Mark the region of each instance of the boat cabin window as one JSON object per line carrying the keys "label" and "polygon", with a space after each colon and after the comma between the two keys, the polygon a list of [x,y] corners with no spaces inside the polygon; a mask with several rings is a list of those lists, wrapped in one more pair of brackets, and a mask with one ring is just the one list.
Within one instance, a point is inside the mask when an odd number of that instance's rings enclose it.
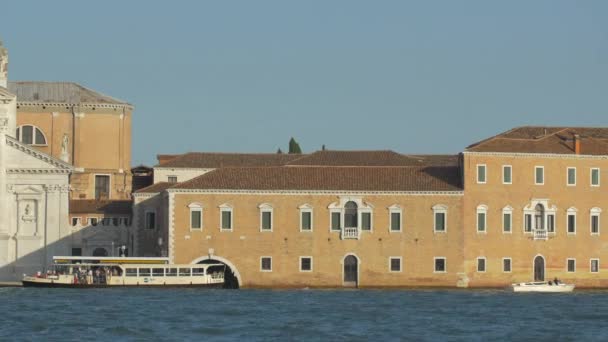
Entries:
{"label": "boat cabin window", "polygon": [[166,268],[166,276],[173,276],[171,277],[177,276],[177,268]]}
{"label": "boat cabin window", "polygon": [[147,276],[150,276],[151,272],[150,273],[150,268],[140,268],[139,271],[139,275],[140,277],[145,276],[143,277]]}
{"label": "boat cabin window", "polygon": [[137,269],[135,268],[126,268],[126,276],[129,277],[137,277]]}
{"label": "boat cabin window", "polygon": [[180,268],[179,271],[179,275],[182,276],[190,276],[191,274],[191,269],[189,268]]}
{"label": "boat cabin window", "polygon": [[192,275],[195,276],[201,276],[205,274],[205,269],[203,268],[193,268],[192,271]]}
{"label": "boat cabin window", "polygon": [[160,277],[164,276],[164,268],[153,268],[152,271],[152,275],[156,277]]}

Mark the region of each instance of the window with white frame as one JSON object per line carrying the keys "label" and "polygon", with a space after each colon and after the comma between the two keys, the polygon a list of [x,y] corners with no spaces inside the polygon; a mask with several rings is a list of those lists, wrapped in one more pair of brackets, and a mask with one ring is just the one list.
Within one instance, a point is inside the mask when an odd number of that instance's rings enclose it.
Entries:
{"label": "window with white frame", "polygon": [[389,227],[390,232],[400,232],[402,229],[402,210],[400,206],[396,205],[393,205],[387,209],[389,209],[389,215],[390,229]]}
{"label": "window with white frame", "polygon": [[260,258],[260,270],[264,272],[271,272],[272,270],[272,257],[268,256],[264,256]]}
{"label": "window with white frame", "polygon": [[442,233],[447,231],[447,206],[440,204],[439,204],[432,207],[434,216],[434,232],[437,233]]}
{"label": "window with white frame", "polygon": [[576,168],[574,167],[568,167],[567,170],[567,185],[570,186],[575,186],[576,184]]}
{"label": "window with white frame", "polygon": [[600,186],[600,169],[598,168],[591,168],[590,175],[591,186],[596,187]]}
{"label": "window with white frame", "polygon": [[402,270],[402,258],[400,257],[389,257],[389,272],[401,272]]}
{"label": "window with white frame", "polygon": [[260,214],[260,230],[263,231],[272,231],[273,229],[273,207],[269,204],[265,203],[260,205],[259,204]]}
{"label": "window with white frame", "polygon": [[340,231],[341,229],[341,211],[338,209],[330,209],[330,229],[333,231]]}
{"label": "window with white frame", "polygon": [[486,258],[484,257],[478,257],[477,260],[477,272],[483,273],[486,272]]}
{"label": "window with white frame", "polygon": [[555,214],[553,213],[548,213],[546,217],[547,217],[547,231],[550,233],[555,233]]}
{"label": "window with white frame", "polygon": [[513,208],[509,206],[503,208],[503,212],[502,210],[503,216],[503,233],[511,233],[512,231],[512,218]]}
{"label": "window with white frame", "polygon": [[364,231],[371,231],[372,229],[372,213],[371,211],[366,209],[362,209],[361,212],[361,230]]}
{"label": "window with white frame", "polygon": [[42,130],[35,126],[31,125],[21,125],[16,130],[16,139],[25,144],[43,146],[47,145],[47,141],[45,136],[42,131]]}
{"label": "window with white frame", "polygon": [[570,234],[575,234],[576,232],[576,217],[577,209],[575,208],[569,208],[567,211],[567,233]]}
{"label": "window with white frame", "polygon": [[202,208],[201,204],[197,203],[190,203],[192,204],[188,205],[190,212],[190,229],[193,230],[202,230],[202,223],[203,215]]}
{"label": "window with white frame", "polygon": [[156,213],[153,211],[147,211],[145,214],[145,227],[148,229],[155,229],[156,227]]}
{"label": "window with white frame", "polygon": [[528,213],[524,214],[524,232],[529,233],[533,232],[532,231],[532,214]]}
{"label": "window with white frame", "polygon": [[98,222],[98,218],[94,217],[89,217],[88,220],[88,224],[92,226],[97,226]]}
{"label": "window with white frame", "polygon": [[590,271],[591,273],[595,273],[599,272],[599,259],[590,259]]}
{"label": "window with white frame", "polygon": [[487,168],[485,164],[478,164],[477,167],[477,183],[480,184],[485,184],[486,182],[486,174]]}
{"label": "window with white frame", "polygon": [[233,227],[233,207],[226,203],[219,206],[220,212],[220,230],[223,231],[232,231]]}
{"label": "window with white frame", "polygon": [[590,214],[590,231],[592,235],[599,235],[600,233],[600,217],[601,209],[596,207],[595,207],[591,209]]}
{"label": "window with white frame", "polygon": [[504,258],[502,259],[503,263],[503,272],[506,273],[510,273],[512,270],[512,259],[510,258]]}
{"label": "window with white frame", "polygon": [[313,213],[312,206],[308,205],[309,204],[304,204],[299,207],[300,213],[300,231],[312,231],[313,227],[312,222],[313,224]]}
{"label": "window with white frame", "polygon": [[544,183],[544,167],[542,166],[536,166],[535,169],[535,184],[538,185],[543,185]]}
{"label": "window with white frame", "polygon": [[340,231],[344,228],[356,228],[361,231],[369,231],[373,230],[373,205],[363,201],[361,197],[341,196],[339,202],[332,203],[328,206],[329,212],[329,227],[330,231],[335,232]]}
{"label": "window with white frame", "polygon": [[567,272],[571,273],[576,272],[576,259],[572,258],[568,258],[567,261]]}
{"label": "window with white frame", "polygon": [[480,233],[485,233],[486,231],[487,211],[487,206],[483,205],[479,205],[477,208],[477,232]]}
{"label": "window with white frame", "polygon": [[447,270],[447,262],[445,257],[434,257],[434,272],[437,273],[445,273]]}
{"label": "window with white frame", "polygon": [[80,217],[73,217],[72,220],[72,226],[76,226],[80,225],[81,219]]}
{"label": "window with white frame", "polygon": [[313,268],[312,257],[310,256],[303,256],[301,257],[300,258],[300,272],[312,272]]}
{"label": "window with white frame", "polygon": [[171,175],[169,176],[168,177],[168,183],[177,183],[177,176]]}
{"label": "window with white frame", "polygon": [[512,166],[510,165],[503,165],[503,184],[512,184]]}

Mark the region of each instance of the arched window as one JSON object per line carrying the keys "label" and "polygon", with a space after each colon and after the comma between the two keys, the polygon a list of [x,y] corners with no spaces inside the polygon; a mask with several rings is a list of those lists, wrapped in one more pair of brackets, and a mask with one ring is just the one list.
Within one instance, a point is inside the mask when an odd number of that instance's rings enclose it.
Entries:
{"label": "arched window", "polygon": [[352,201],[350,201],[345,204],[344,209],[344,223],[345,227],[358,227],[358,218],[357,209],[358,207],[356,203]]}
{"label": "arched window", "polygon": [[21,125],[16,130],[16,138],[21,142],[25,144],[34,145],[48,145],[45,137],[41,130],[37,127],[32,125]]}
{"label": "arched window", "polygon": [[535,207],[535,212],[534,216],[535,228],[537,230],[543,230],[545,229],[544,222],[544,207],[542,204],[538,203]]}

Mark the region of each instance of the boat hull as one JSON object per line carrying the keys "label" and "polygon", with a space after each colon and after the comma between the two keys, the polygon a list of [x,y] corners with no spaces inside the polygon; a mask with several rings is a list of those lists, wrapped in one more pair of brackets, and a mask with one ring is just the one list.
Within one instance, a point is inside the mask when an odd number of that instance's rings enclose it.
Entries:
{"label": "boat hull", "polygon": [[205,288],[222,288],[224,284],[223,283],[201,284],[128,284],[118,284],[120,285],[112,284],[70,284],[58,282],[48,282],[30,281],[22,280],[22,287],[53,288],[119,288],[136,287],[171,288],[181,287],[188,288],[198,287]]}
{"label": "boat hull", "polygon": [[524,292],[547,293],[565,293],[574,291],[575,285],[573,284],[567,284],[551,285],[547,284],[521,283],[516,284],[512,284],[511,288],[515,292]]}

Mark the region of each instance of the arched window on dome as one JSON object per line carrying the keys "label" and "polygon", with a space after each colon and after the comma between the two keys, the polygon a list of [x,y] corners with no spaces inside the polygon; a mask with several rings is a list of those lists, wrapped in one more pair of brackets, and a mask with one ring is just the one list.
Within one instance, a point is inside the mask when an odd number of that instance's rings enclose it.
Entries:
{"label": "arched window on dome", "polygon": [[47,141],[45,136],[42,131],[42,130],[35,126],[31,125],[22,125],[17,128],[15,137],[21,142],[25,144],[43,146],[47,145]]}

